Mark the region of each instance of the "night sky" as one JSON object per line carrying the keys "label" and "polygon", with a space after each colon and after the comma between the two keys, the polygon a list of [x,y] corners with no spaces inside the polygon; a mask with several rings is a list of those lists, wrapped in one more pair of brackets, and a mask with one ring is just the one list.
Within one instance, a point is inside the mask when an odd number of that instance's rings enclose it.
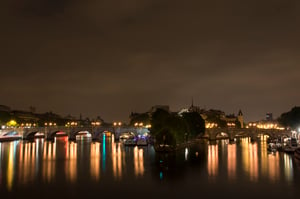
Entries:
{"label": "night sky", "polygon": [[272,112],[275,118],[299,104],[300,94],[300,0],[139,0],[0,0],[0,56],[0,79],[1,97],[0,104],[7,105],[14,109],[29,110],[29,106],[34,106],[39,113],[51,111],[64,116],[68,114],[92,118],[99,115],[106,121],[128,121],[129,112],[145,112],[155,105],[169,105],[173,111],[189,106],[193,97],[194,104],[207,109],[221,109],[227,114],[237,114],[240,108],[246,121],[264,119],[267,112]]}

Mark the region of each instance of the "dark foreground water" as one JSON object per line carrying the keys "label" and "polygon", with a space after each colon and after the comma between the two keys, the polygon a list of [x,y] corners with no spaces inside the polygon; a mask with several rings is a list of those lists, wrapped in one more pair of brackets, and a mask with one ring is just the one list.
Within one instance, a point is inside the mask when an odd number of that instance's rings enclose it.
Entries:
{"label": "dark foreground water", "polygon": [[267,152],[265,140],[252,143],[247,137],[230,144],[227,139],[214,143],[202,142],[193,147],[187,148],[174,154],[156,154],[152,146],[144,147],[125,147],[122,143],[114,142],[113,137],[104,137],[98,142],[83,140],[75,142],[71,142],[65,137],[58,138],[53,142],[37,139],[31,142],[23,141],[4,142],[0,143],[0,198],[7,198],[125,198],[256,198],[300,198],[300,169],[291,155],[280,152],[273,154]]}

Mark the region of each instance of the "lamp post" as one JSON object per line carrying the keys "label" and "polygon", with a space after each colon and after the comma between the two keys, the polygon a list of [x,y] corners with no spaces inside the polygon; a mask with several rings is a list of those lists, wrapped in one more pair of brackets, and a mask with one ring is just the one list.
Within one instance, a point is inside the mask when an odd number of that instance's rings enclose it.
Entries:
{"label": "lamp post", "polygon": [[135,133],[138,134],[138,127],[139,123],[137,121],[134,125],[136,133],[135,131]]}
{"label": "lamp post", "polygon": [[[122,123],[123,122],[115,122],[113,123],[114,129],[115,139],[118,140],[120,135],[120,130]],[[119,132],[116,131],[119,130]]]}
{"label": "lamp post", "polygon": [[91,124],[92,130],[91,134],[93,134],[93,131],[94,127],[99,126],[100,126],[101,123],[98,121],[92,121]]}
{"label": "lamp post", "polygon": [[49,128],[53,127],[51,126],[56,126],[56,123],[52,122],[46,122],[44,123],[45,131],[44,133],[46,137],[48,135],[47,131],[47,127],[49,127],[48,130],[49,132]]}
{"label": "lamp post", "polygon": [[142,133],[142,128],[144,124],[141,122],[139,124],[139,135],[143,134]]}

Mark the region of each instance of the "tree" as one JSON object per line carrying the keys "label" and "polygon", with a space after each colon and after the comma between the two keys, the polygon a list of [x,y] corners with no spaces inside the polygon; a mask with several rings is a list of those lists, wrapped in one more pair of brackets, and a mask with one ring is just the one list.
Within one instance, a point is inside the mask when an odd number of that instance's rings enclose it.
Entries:
{"label": "tree", "polygon": [[11,118],[11,116],[9,112],[1,111],[0,112],[0,124],[6,124]]}
{"label": "tree", "polygon": [[193,138],[201,134],[204,134],[205,130],[205,122],[204,120],[198,112],[187,112],[182,114],[183,118],[187,125],[188,134]]}
{"label": "tree", "polygon": [[224,115],[225,115],[223,111],[218,110],[214,110],[213,109],[209,110],[206,114],[207,118],[206,119],[208,122],[215,123],[219,126],[218,127],[224,128],[227,127],[227,123],[226,121],[221,119]]}
{"label": "tree", "polygon": [[151,134],[154,136],[162,130],[165,125],[166,121],[169,116],[169,113],[166,111],[162,109],[158,109],[152,114],[151,121]]}
{"label": "tree", "polygon": [[150,122],[150,117],[148,113],[140,113],[142,114],[136,113],[132,113],[130,116],[130,125],[134,125],[136,123],[141,123],[141,122],[145,124],[149,124]]}
{"label": "tree", "polygon": [[288,112],[282,113],[280,117],[278,118],[278,122],[285,127],[289,127],[293,129],[295,129],[299,128],[300,124],[300,107],[295,106]]}
{"label": "tree", "polygon": [[185,137],[185,133],[187,133],[187,129],[186,122],[180,117],[176,114],[173,114],[166,111],[162,109],[158,109],[152,114],[151,121],[151,133],[153,137],[155,137],[157,143],[162,143],[171,145],[175,146],[177,144],[176,143],[184,141]]}

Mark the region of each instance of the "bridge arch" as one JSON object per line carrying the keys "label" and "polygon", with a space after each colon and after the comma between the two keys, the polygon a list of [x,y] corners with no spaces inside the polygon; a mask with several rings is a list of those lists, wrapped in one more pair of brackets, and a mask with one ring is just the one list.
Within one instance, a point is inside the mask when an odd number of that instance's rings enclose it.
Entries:
{"label": "bridge arch", "polygon": [[18,135],[19,134],[18,131],[14,130],[10,130],[12,131],[9,131],[3,134],[3,136],[5,136]]}
{"label": "bridge arch", "polygon": [[215,138],[218,139],[229,139],[230,138],[230,134],[229,133],[224,131],[219,131],[221,132],[217,132],[215,135]]}
{"label": "bridge arch", "polygon": [[234,132],[233,135],[234,138],[245,137],[251,137],[250,133],[242,131],[237,131],[239,132]]}
{"label": "bridge arch", "polygon": [[88,139],[89,137],[92,138],[93,134],[93,133],[88,130],[77,130],[72,132],[71,132],[69,136],[69,140],[76,140],[77,136],[86,136]]}
{"label": "bridge arch", "polygon": [[56,130],[58,131],[49,132],[47,138],[47,139],[51,140],[55,138],[53,137],[62,136],[68,136],[68,133],[60,130]]}
{"label": "bridge arch", "polygon": [[23,136],[23,139],[33,139],[37,136],[41,137],[45,137],[45,133],[40,131],[31,131],[27,133]]}

